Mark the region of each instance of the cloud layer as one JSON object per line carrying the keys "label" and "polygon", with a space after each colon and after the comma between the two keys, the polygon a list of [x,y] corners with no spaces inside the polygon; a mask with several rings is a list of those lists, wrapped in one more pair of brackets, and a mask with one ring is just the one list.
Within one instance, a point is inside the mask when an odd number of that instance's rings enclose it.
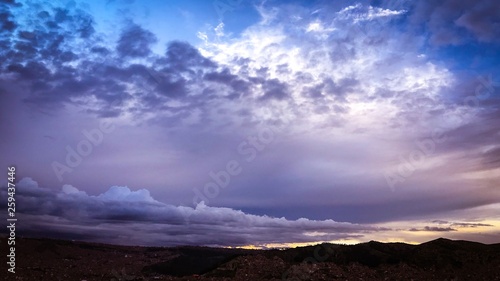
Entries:
{"label": "cloud layer", "polygon": [[[366,225],[337,222],[331,220],[319,221],[306,219],[290,220],[274,217],[250,215],[238,210],[227,208],[208,207],[203,202],[194,208],[164,204],[152,198],[148,190],[142,189],[134,191],[122,186],[113,186],[103,193],[96,196],[90,196],[70,185],[66,185],[59,191],[41,187],[30,178],[24,178],[17,183],[16,197],[18,218],[23,222],[19,227],[19,234],[42,237],[55,237],[63,239],[76,239],[134,245],[160,245],[164,246],[185,245],[239,246],[253,245],[258,246],[294,242],[309,242],[357,238],[375,232],[388,229]],[[2,188],[2,196],[7,197]]]}
{"label": "cloud layer", "polygon": [[[2,165],[18,165],[19,177],[32,177],[45,186],[63,186],[62,191],[36,187],[35,183],[25,180],[23,214],[48,232],[117,239],[120,225],[132,226],[126,237],[139,242],[222,244],[237,245],[350,238],[375,229],[365,225],[410,220],[446,220],[467,223],[476,220],[498,220],[498,212],[492,206],[499,203],[500,139],[498,30],[499,16],[496,1],[426,1],[316,2],[308,4],[256,2],[252,9],[260,18],[241,29],[231,26],[228,13],[225,21],[207,24],[196,33],[200,40],[189,42],[171,39],[165,46],[157,46],[166,36],[140,22],[141,16],[123,19],[110,16],[111,32],[99,24],[98,14],[82,2],[62,3],[2,1],[0,10],[0,129],[12,136],[1,140]],[[113,123],[114,131],[106,134],[76,166],[59,178],[53,169],[53,162],[67,164],[69,150],[77,151],[89,141],[86,132],[95,131],[103,120]],[[198,194],[214,184],[213,174],[227,169],[229,163],[237,163],[241,171],[217,195],[206,199],[206,206],[193,204]],[[459,225],[416,225],[413,232],[461,232]],[[142,227],[149,228],[151,237],[139,238]],[[177,21],[162,24],[184,29]],[[273,238],[281,232],[287,233],[285,238]],[[334,221],[348,221],[354,224],[341,224]],[[303,230],[293,235],[294,228]],[[70,225],[79,231],[69,231]]]}

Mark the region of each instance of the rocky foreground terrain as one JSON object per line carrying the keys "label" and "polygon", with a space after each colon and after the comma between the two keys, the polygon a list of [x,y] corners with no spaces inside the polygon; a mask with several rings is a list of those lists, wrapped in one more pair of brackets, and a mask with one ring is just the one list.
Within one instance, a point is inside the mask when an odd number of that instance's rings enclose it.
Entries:
{"label": "rocky foreground terrain", "polygon": [[439,239],[418,245],[371,242],[354,245],[343,245],[327,244],[282,250],[251,250],[196,247],[177,247],[173,248],[120,246],[59,240],[18,238],[16,244],[16,274],[7,273],[6,259],[7,243],[5,238],[1,238],[0,247],[3,258],[1,269],[0,280],[161,280],[500,280],[500,244],[487,245],[473,242]]}

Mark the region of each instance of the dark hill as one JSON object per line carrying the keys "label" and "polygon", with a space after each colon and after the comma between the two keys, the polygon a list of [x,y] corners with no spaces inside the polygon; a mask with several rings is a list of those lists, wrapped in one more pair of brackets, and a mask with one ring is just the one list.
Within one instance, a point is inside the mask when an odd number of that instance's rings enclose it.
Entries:
{"label": "dark hill", "polygon": [[[192,280],[500,280],[500,244],[489,245],[466,241],[455,241],[441,238],[418,245],[412,245],[401,243],[383,243],[372,241],[355,245],[347,245],[325,244],[281,250],[252,250],[198,247],[133,247],[58,240],[17,238],[16,249],[16,275],[2,274],[0,280]],[[2,253],[7,253],[7,244],[5,238],[1,238],[0,247]],[[0,270],[7,272],[5,255]]]}

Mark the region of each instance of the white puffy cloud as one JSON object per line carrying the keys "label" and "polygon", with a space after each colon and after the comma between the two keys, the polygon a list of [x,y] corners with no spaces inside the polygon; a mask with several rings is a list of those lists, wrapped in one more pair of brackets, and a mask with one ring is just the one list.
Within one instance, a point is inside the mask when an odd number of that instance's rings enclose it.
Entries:
{"label": "white puffy cloud", "polygon": [[[406,108],[403,103],[411,101],[415,109],[420,104],[428,111],[435,110],[440,101],[442,90],[453,86],[454,78],[448,69],[422,57],[419,49],[424,43],[417,38],[408,41],[404,34],[391,24],[391,20],[403,14],[405,10],[393,10],[358,4],[343,9],[326,18],[333,11],[326,9],[318,9],[311,14],[306,8],[259,9],[263,20],[244,31],[240,36],[223,40],[206,40],[204,45],[200,47],[201,52],[245,81],[266,80],[273,79],[282,83],[288,92],[286,98],[266,103],[265,107],[272,110],[280,110],[296,121],[294,128],[300,128],[300,121],[307,117],[307,126],[330,127],[334,124],[346,127],[380,130],[389,124],[403,121],[397,115]],[[257,118],[266,120],[260,111],[260,99],[266,95],[266,88],[256,85],[249,95],[233,102],[233,110],[236,112],[245,106]],[[377,26],[372,26],[372,21],[380,19]],[[293,12],[296,17],[290,19],[289,14]],[[424,103],[425,99],[434,103]]]}
{"label": "white puffy cloud", "polygon": [[86,192],[78,190],[77,188],[71,185],[67,184],[66,184],[62,186],[62,191],[64,194],[73,195],[79,195],[86,196],[87,194]]}
{"label": "white puffy cloud", "polygon": [[131,191],[128,187],[120,186],[112,186],[104,193],[97,196],[100,200],[106,201],[135,202],[133,201],[140,202],[156,202],[150,195],[149,191],[145,189],[141,189],[136,191]]}
{"label": "white puffy cloud", "polygon": [[30,190],[35,189],[38,187],[38,183],[35,181],[30,177],[25,177],[18,181],[18,183],[17,186],[23,188],[21,189],[26,189]]}
{"label": "white puffy cloud", "polygon": [[369,21],[380,18],[400,15],[406,13],[406,10],[396,10],[386,9],[378,7],[374,7],[369,5],[363,5],[357,2],[357,4],[349,6],[337,12],[337,18],[343,20],[347,20],[352,22],[356,24],[361,21]]}

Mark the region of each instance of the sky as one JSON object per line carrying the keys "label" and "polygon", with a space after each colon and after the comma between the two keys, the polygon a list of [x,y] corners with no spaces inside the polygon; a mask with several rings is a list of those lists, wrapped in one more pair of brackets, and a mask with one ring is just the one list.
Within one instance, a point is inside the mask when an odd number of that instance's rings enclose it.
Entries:
{"label": "sky", "polygon": [[[98,1],[36,1],[4,0],[0,2],[0,163],[3,168],[16,166],[16,210],[18,235],[121,244],[165,246],[196,245],[243,247],[285,247],[323,242],[356,243],[373,240],[418,243],[441,237],[491,243],[500,243],[500,2],[492,0],[394,1],[281,1],[271,0],[159,1],[118,0]],[[7,169],[1,178],[2,216],[6,218]]]}

